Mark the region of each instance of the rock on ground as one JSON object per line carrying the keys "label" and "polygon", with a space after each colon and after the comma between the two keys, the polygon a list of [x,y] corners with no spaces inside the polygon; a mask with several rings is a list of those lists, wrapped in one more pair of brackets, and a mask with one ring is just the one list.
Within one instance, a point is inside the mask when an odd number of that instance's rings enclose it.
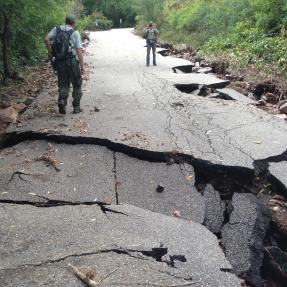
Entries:
{"label": "rock on ground", "polygon": [[16,123],[16,122],[18,118],[18,112],[12,107],[7,107],[9,108],[1,109],[0,112],[0,122],[9,123]]}

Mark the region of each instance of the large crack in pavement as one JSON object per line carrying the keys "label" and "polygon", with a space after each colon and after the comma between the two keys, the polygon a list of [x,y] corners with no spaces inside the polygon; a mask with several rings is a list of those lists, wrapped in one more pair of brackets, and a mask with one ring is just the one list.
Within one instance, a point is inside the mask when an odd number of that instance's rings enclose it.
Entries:
{"label": "large crack in pavement", "polygon": [[[119,247],[115,246],[115,247],[108,249],[104,249],[87,252],[71,254],[59,258],[53,259],[39,263],[35,264],[29,264],[18,266],[16,269],[12,268],[2,269],[0,272],[17,272],[17,270],[33,268],[33,269],[41,267],[50,266],[59,263],[63,262],[67,262],[73,259],[86,258],[96,255],[100,255],[112,253],[122,255],[126,255],[130,257],[135,259],[146,260],[150,262],[159,262],[166,263],[166,269],[159,265],[157,268],[153,267],[146,266],[145,268],[149,269],[154,272],[160,273],[168,276],[177,280],[182,280],[186,282],[194,282],[191,284],[195,284],[193,277],[186,274],[176,274],[174,270],[170,269],[175,267],[175,262],[178,261],[182,262],[186,262],[186,259],[184,255],[169,255],[169,260],[161,257],[165,257],[168,253],[168,248],[158,247],[150,249],[152,250],[136,249],[132,249],[125,247]],[[116,268],[120,270],[120,267]],[[158,269],[161,267],[162,269]]]}
{"label": "large crack in pavement", "polygon": [[37,195],[33,195],[35,196],[45,200],[45,202],[40,202],[24,201],[16,200],[0,199],[0,203],[15,205],[29,205],[34,206],[40,208],[50,208],[54,207],[73,206],[98,206],[105,216],[106,215],[108,218],[108,213],[114,213],[123,215],[127,216],[129,215],[112,209],[112,208],[107,207],[107,206],[111,205],[103,202],[84,202],[86,201],[80,202],[74,202],[58,200],[53,200],[46,197],[44,197]]}
{"label": "large crack in pavement", "polygon": [[[144,260],[154,260],[158,262],[161,262],[172,268],[176,268],[176,262],[185,262],[187,261],[184,255],[168,255],[168,247],[153,247],[150,249],[146,249],[142,248],[140,249],[124,247],[114,246],[115,247],[97,250],[71,254],[61,257],[55,259],[51,259],[40,263],[31,264],[27,264],[19,266],[15,269],[21,268],[32,267],[38,267],[50,264],[58,263],[67,259],[82,257],[100,254],[114,253],[122,255],[126,255],[133,258]],[[1,269],[6,271],[9,270],[13,270],[13,268],[6,269]],[[118,214],[122,214],[119,211]],[[184,278],[179,278],[182,279]]]}
{"label": "large crack in pavement", "polygon": [[[164,285],[179,284],[180,280],[195,282],[200,282],[197,286],[239,286],[237,278],[233,275],[227,275],[223,270],[231,268],[217,245],[213,235],[205,228],[196,223],[192,223],[150,212],[131,206],[113,206],[118,211],[129,214],[128,218],[114,212],[110,221],[106,219],[97,208],[78,206],[65,206],[58,208],[39,209],[35,207],[7,205],[0,215],[2,223],[0,232],[5,231],[5,240],[1,240],[1,261],[0,276],[3,286],[24,286],[63,286],[64,282],[69,282],[70,286],[80,286],[67,268],[69,263],[82,269],[88,266],[100,274],[108,274],[113,270],[119,270],[108,281],[105,286],[110,286],[114,282],[145,283],[151,284],[156,282]],[[196,241],[202,235],[201,242]],[[16,223],[17,227],[10,226]],[[18,240],[12,240],[16,236]]]}
{"label": "large crack in pavement", "polygon": [[[273,191],[282,195],[287,196],[287,188],[282,185],[279,181],[268,174],[268,163],[273,162],[287,161],[287,150],[281,154],[264,159],[253,161],[254,170],[245,167],[237,166],[227,166],[208,162],[208,161],[199,159],[187,154],[181,153],[177,151],[164,152],[160,152],[134,147],[116,142],[113,142],[108,139],[90,137],[58,135],[34,132],[13,132],[5,135],[1,138],[0,145],[1,149],[11,147],[25,141],[45,140],[51,142],[62,144],[78,145],[81,144],[88,144],[107,147],[109,149],[114,152],[119,152],[138,159],[150,162],[163,162],[167,163],[173,161],[180,163],[188,163],[198,170],[196,173],[196,182],[200,184],[203,176],[205,183],[211,182],[210,177],[214,177],[212,183],[220,190],[220,183],[223,179],[216,180],[216,177],[225,174],[225,178],[229,178],[236,179],[234,184],[239,181],[247,181],[251,185],[255,175],[259,178],[261,176],[269,176],[268,180],[272,180],[274,185],[272,185]],[[249,192],[244,187],[242,191]],[[245,186],[241,182],[240,186]],[[208,176],[208,174],[213,174],[215,175]],[[114,165],[116,165],[116,161],[115,159]]]}
{"label": "large crack in pavement", "polygon": [[[15,133],[7,134],[0,144],[4,150],[10,147],[17,147],[17,144],[39,141],[48,143],[70,145],[76,147],[80,145],[104,147],[111,151],[111,171],[113,179],[113,190],[116,204],[127,203],[155,211],[172,215],[170,208],[171,203],[163,203],[167,200],[161,193],[149,203],[149,194],[138,188],[146,184],[140,182],[140,173],[144,173],[152,164],[163,164],[167,167],[178,166],[181,175],[188,183],[194,185],[197,194],[202,194],[204,205],[198,205],[198,209],[204,209],[203,215],[196,215],[186,212],[187,207],[183,205],[181,210],[185,219],[192,219],[205,225],[222,240],[223,249],[231,262],[237,275],[241,276],[254,286],[260,286],[262,279],[266,274],[261,274],[261,267],[264,271],[266,265],[262,265],[264,252],[264,247],[276,246],[283,252],[287,251],[281,243],[274,244],[274,236],[281,239],[285,236],[279,233],[275,235],[269,232],[269,224],[271,216],[267,211],[266,204],[272,195],[280,195],[286,198],[286,187],[277,179],[268,173],[268,162],[278,162],[286,160],[286,153],[254,162],[254,169],[218,165],[174,151],[170,152],[156,152],[137,148],[113,142],[106,139],[81,137],[73,137],[62,135],[53,135],[41,133],[27,132],[21,134]],[[122,215],[128,215],[108,207],[108,203],[104,201],[68,201],[57,199],[52,199],[47,196],[36,195],[41,201],[7,199],[1,198],[0,203],[22,205],[30,205],[38,207],[50,207],[79,206],[84,205],[88,206],[97,205],[105,215],[107,212],[118,213]],[[129,181],[123,179],[127,173],[123,172],[126,167],[136,172],[130,174],[131,181],[138,182],[134,185],[129,185]],[[139,189],[144,196],[139,200],[135,199],[128,190]],[[250,200],[251,211],[249,219],[251,223],[245,223],[245,217],[249,210],[245,205]],[[247,234],[246,241],[241,242],[241,248],[239,252],[234,251],[243,234]],[[23,181],[23,177],[13,178],[13,173],[10,183],[16,180]],[[262,217],[264,213],[265,221],[258,224],[258,219]],[[161,184],[161,177],[153,185]],[[169,211],[161,206],[169,204]],[[241,267],[242,257],[245,257],[245,263]],[[253,261],[254,254],[261,254]],[[218,208],[214,206],[214,201],[218,201]],[[244,197],[244,205],[240,196]],[[134,195],[139,198],[139,192]],[[244,213],[241,217],[239,210]],[[246,193],[249,197],[246,202]],[[255,237],[257,242],[252,243]],[[245,253],[240,255],[243,249]],[[148,174],[146,181],[150,178]],[[126,186],[122,187],[124,181]],[[145,186],[147,190],[151,187]],[[178,201],[183,200],[178,197]]]}
{"label": "large crack in pavement", "polygon": [[[233,273],[243,278],[252,286],[261,287],[264,278],[279,287],[287,285],[284,266],[287,249],[286,243],[287,231],[280,225],[286,218],[286,176],[278,173],[278,164],[285,164],[287,152],[263,159],[257,159],[284,150],[285,129],[277,122],[264,119],[263,128],[256,126],[263,116],[247,107],[249,101],[229,89],[222,89],[230,82],[221,80],[212,75],[183,75],[199,69],[204,73],[212,71],[166,59],[166,63],[148,72],[125,66],[126,61],[139,64],[133,50],[128,61],[126,57],[118,58],[112,72],[103,64],[104,52],[92,83],[87,89],[102,91],[101,100],[96,97],[97,106],[101,105],[101,112],[95,120],[92,110],[89,114],[84,111],[83,117],[52,118],[50,113],[46,113],[45,117],[19,124],[0,140],[0,157],[4,164],[0,171],[0,213],[2,225],[0,229],[1,259],[0,278],[4,278],[3,286],[39,286],[39,279],[43,286],[81,286],[71,275],[62,271],[70,259],[77,266],[97,266],[101,273],[109,273],[111,266],[130,264],[117,278],[141,279],[139,285],[155,282],[172,284],[170,274],[176,279],[192,278],[203,282],[195,286],[212,287],[216,286],[227,287],[241,285]],[[88,91],[84,102],[89,109],[95,102],[95,95]],[[112,41],[109,50],[110,54],[107,60],[120,49]],[[133,124],[138,121],[145,120],[151,113],[150,126]],[[121,79],[121,86],[110,85],[116,76]],[[39,98],[39,106],[46,104],[47,96]],[[130,136],[125,131],[127,125],[130,131],[141,131]],[[162,152],[164,146],[178,150]],[[270,137],[280,139],[278,143],[268,141]],[[106,41],[100,33],[96,42]],[[157,277],[156,272],[163,273],[163,278]],[[162,50],[159,54],[166,55],[168,50]],[[145,263],[152,264],[147,272]],[[275,131],[267,135],[264,129]],[[197,96],[211,96],[208,100]],[[221,250],[232,264],[228,264]],[[237,105],[235,101],[242,102],[245,106]],[[10,282],[11,274],[16,283]],[[126,112],[130,104],[131,113]],[[54,105],[52,97],[49,104]],[[133,139],[139,135],[138,141]],[[273,215],[270,211],[270,201]],[[125,141],[126,145],[118,142]]]}

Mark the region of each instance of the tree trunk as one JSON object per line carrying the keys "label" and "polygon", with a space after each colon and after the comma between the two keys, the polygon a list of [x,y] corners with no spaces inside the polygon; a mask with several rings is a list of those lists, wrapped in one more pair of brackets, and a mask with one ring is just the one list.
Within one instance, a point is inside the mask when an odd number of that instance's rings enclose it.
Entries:
{"label": "tree trunk", "polygon": [[11,17],[10,19],[8,12],[7,14],[3,13],[3,29],[1,37],[2,43],[2,47],[4,75],[4,80],[11,77],[11,69],[9,53],[10,47],[11,24]]}

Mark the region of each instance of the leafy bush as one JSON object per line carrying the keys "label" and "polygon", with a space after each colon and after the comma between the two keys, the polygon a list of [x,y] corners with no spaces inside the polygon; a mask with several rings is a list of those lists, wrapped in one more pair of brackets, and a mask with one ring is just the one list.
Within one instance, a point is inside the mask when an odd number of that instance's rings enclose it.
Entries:
{"label": "leafy bush", "polygon": [[[20,65],[25,65],[37,63],[47,55],[47,53],[43,41],[44,36],[55,26],[63,23],[66,15],[71,13],[74,5],[77,0],[51,0],[47,1],[27,0],[20,0],[16,1],[10,0],[1,1],[0,10],[0,33],[3,33],[5,26],[8,30],[9,37],[8,40],[8,51],[9,67],[6,67],[6,70],[14,67]],[[0,69],[4,71],[3,58],[4,60],[2,48],[0,54]],[[3,37],[2,39],[1,47],[3,47]],[[4,19],[7,17],[8,21]]]}
{"label": "leafy bush", "polygon": [[111,29],[113,25],[112,21],[107,19],[102,13],[95,11],[90,15],[82,18],[77,22],[77,26],[79,30],[88,30],[92,31],[103,30],[107,30]]}
{"label": "leafy bush", "polygon": [[245,64],[274,64],[279,70],[287,73],[286,63],[287,41],[287,0],[219,0],[215,1],[197,0],[184,0],[175,5],[173,1],[163,13],[163,21],[161,29],[161,35],[163,39],[172,42],[181,42],[193,46],[194,48],[201,47],[204,53],[210,53],[225,52],[232,57],[240,57]]}

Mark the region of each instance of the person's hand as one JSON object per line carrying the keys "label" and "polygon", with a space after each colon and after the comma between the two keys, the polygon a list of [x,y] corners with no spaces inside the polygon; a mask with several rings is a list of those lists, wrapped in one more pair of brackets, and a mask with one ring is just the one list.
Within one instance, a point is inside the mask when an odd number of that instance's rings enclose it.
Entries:
{"label": "person's hand", "polygon": [[80,68],[81,74],[82,75],[86,74],[85,73],[85,68],[83,67]]}

